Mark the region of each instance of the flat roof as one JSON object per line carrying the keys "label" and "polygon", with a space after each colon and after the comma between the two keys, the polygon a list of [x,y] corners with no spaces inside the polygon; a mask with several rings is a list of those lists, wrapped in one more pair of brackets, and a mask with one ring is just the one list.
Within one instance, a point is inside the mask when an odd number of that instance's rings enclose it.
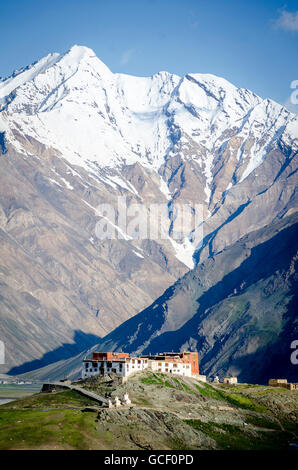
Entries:
{"label": "flat roof", "polygon": [[125,362],[125,358],[117,359],[118,358],[112,359],[95,359],[89,358],[91,359],[84,359],[83,362]]}

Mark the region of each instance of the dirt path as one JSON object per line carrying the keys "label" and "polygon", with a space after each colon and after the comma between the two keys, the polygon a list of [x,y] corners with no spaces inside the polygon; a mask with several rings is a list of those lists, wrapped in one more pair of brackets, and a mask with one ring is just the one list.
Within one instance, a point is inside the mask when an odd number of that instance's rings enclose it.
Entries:
{"label": "dirt path", "polygon": [[76,385],[66,384],[62,382],[54,382],[50,383],[43,384],[45,385],[52,385],[63,388],[76,391],[82,395],[92,399],[100,403],[100,404],[104,404],[108,405],[108,399],[105,398],[93,392],[86,390],[81,387]]}

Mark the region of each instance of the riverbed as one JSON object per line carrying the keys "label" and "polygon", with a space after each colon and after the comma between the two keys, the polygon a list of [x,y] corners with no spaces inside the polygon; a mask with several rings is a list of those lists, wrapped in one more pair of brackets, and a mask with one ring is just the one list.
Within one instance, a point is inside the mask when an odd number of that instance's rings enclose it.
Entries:
{"label": "riverbed", "polygon": [[30,384],[18,384],[8,383],[6,384],[0,384],[0,406],[10,402],[28,397],[36,393],[40,392],[42,384],[38,383]]}
{"label": "riverbed", "polygon": [[15,399],[7,398],[0,398],[0,406],[11,402],[14,401],[15,401]]}

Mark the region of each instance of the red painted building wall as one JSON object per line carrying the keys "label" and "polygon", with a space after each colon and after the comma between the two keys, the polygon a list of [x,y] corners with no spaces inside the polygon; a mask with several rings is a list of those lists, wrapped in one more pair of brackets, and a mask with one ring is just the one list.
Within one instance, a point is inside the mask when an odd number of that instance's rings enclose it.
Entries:
{"label": "red painted building wall", "polygon": [[191,365],[191,367],[192,373],[199,374],[199,365],[198,352],[186,352],[188,353],[183,353],[182,360],[183,358],[183,362],[190,363]]}
{"label": "red painted building wall", "polygon": [[92,360],[96,360],[100,361],[105,360],[110,361],[114,360],[118,360],[122,359],[129,358],[129,354],[127,353],[107,352],[93,352],[92,356]]}

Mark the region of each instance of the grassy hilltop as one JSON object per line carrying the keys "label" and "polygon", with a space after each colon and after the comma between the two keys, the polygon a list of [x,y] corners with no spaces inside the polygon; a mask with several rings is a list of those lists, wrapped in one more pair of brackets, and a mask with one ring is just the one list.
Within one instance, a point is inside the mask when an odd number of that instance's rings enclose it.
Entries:
{"label": "grassy hilltop", "polygon": [[132,406],[115,409],[99,408],[96,402],[71,390],[36,394],[0,407],[0,449],[199,449],[289,449],[292,444],[297,444],[298,418],[297,405],[298,391],[289,391],[285,389],[265,386],[240,384],[236,386],[207,384],[191,379],[146,371],[132,376],[126,384],[120,385],[112,378],[95,378],[85,380],[83,386],[87,389],[96,391],[102,395],[122,397],[127,391],[132,401]]}

